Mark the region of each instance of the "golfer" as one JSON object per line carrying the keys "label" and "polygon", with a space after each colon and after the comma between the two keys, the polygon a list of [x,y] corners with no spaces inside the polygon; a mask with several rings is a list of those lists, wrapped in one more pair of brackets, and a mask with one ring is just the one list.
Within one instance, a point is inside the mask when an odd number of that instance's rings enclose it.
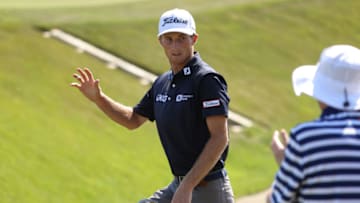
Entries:
{"label": "golfer", "polygon": [[158,27],[158,40],[164,51],[171,69],[158,77],[152,86],[137,105],[130,107],[114,101],[101,90],[98,79],[94,78],[93,74],[88,68],[81,68],[73,75],[77,80],[72,86],[78,88],[84,95],[98,106],[106,115],[119,124],[130,129],[139,128],[146,120],[155,121],[160,139],[168,160],[174,179],[165,187],[157,191],[149,197],[139,201],[142,203],[234,203],[233,193],[227,173],[224,167],[228,151],[228,132],[227,119],[229,99],[227,92],[227,85],[223,77],[201,59],[200,54],[194,51],[194,46],[198,40],[193,17],[188,11],[181,9],[171,9],[161,15]]}

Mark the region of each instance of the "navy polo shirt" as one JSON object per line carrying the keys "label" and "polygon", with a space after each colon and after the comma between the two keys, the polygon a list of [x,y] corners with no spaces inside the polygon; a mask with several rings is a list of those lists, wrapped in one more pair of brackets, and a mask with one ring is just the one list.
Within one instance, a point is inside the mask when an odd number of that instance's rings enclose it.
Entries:
{"label": "navy polo shirt", "polygon": [[[227,116],[228,110],[229,97],[227,93],[227,86],[225,81],[222,76],[217,73],[207,64],[201,59],[199,54],[195,52],[195,55],[185,67],[174,76],[171,70],[159,76],[150,89],[138,104],[134,108],[134,112],[146,117],[151,121],[155,120],[162,145],[167,156],[173,175],[180,176],[186,175],[193,165],[202,151],[210,136],[205,119],[209,116],[214,115],[222,115]],[[224,166],[228,150],[227,146],[220,159],[211,171],[222,169]]]}

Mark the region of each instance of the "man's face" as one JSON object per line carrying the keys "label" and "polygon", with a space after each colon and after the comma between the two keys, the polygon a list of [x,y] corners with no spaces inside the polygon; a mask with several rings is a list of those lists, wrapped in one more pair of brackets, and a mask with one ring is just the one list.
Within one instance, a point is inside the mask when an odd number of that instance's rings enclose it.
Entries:
{"label": "man's face", "polygon": [[190,36],[182,33],[174,32],[170,32],[172,33],[167,33],[163,35],[159,38],[160,43],[164,49],[166,55],[169,61],[172,66],[184,66],[191,59],[194,50],[193,47],[197,39],[197,35]]}

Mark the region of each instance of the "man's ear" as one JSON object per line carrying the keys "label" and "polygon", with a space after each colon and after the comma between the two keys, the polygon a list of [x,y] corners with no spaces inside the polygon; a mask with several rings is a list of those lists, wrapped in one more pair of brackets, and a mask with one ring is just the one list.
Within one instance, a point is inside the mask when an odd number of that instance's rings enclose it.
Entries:
{"label": "man's ear", "polygon": [[198,39],[198,35],[196,34],[195,33],[192,37],[193,41],[193,45],[196,44],[196,43]]}

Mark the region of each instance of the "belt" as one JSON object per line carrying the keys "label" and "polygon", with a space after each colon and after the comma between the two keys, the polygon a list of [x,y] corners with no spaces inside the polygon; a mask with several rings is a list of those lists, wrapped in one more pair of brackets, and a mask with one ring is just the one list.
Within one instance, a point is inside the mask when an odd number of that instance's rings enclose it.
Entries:
{"label": "belt", "polygon": [[[198,185],[199,186],[206,186],[208,182],[216,179],[225,177],[227,174],[226,170],[225,169],[221,169],[216,171],[210,172],[207,176],[206,175],[204,179],[202,179]],[[175,176],[175,180],[179,183],[186,177],[184,176]]]}

